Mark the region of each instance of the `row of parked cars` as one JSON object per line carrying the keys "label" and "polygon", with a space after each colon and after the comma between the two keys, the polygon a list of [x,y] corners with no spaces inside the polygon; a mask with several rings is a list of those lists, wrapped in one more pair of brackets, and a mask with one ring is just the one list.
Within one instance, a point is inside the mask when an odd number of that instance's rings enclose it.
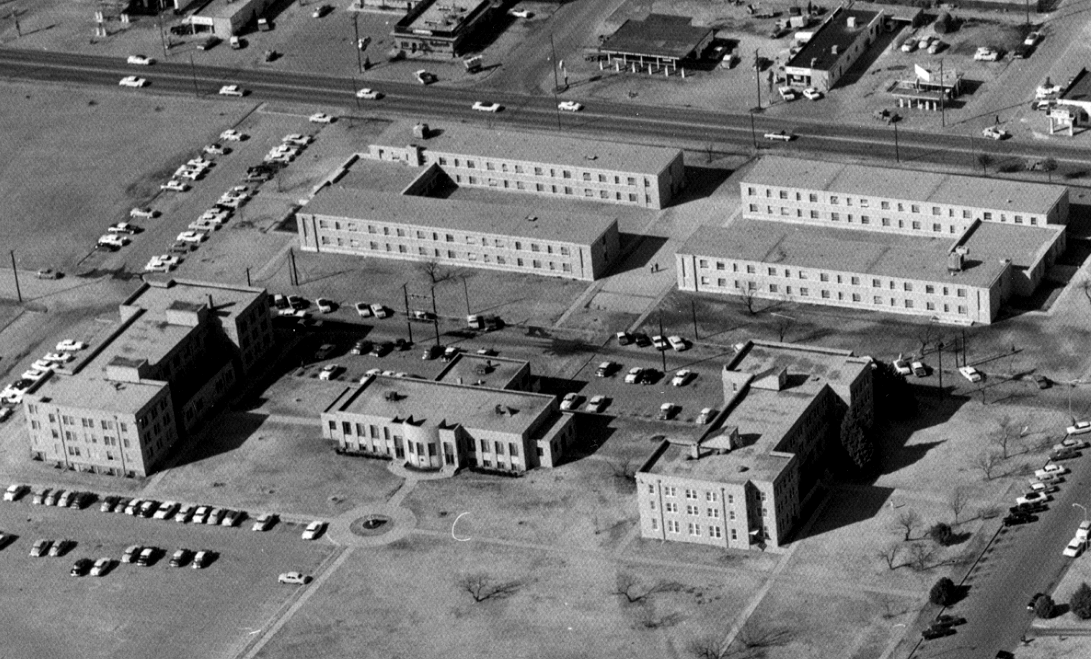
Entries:
{"label": "row of parked cars", "polygon": [[[33,363],[31,368],[21,374],[20,378],[0,390],[0,405],[7,406],[14,406],[20,404],[26,392],[32,389],[51,375],[54,369],[74,359],[74,354],[86,348],[87,344],[79,341],[69,340],[63,340],[56,345],[54,352],[47,353]],[[5,420],[11,413],[9,407],[0,407],[0,421]]]}
{"label": "row of parked cars", "polygon": [[646,334],[638,332],[634,333],[623,331],[618,331],[615,336],[618,345],[624,346],[634,344],[638,347],[643,347],[652,346],[661,351],[669,348],[679,352],[687,350],[690,346],[687,340],[677,335],[673,335],[665,337],[661,335],[656,335],[649,338]]}
{"label": "row of parked cars", "polygon": [[[101,498],[99,511],[106,513],[121,513],[136,517],[175,522],[237,527],[250,516],[246,511],[208,505],[188,504],[171,501],[127,497],[116,495],[108,495]],[[41,487],[33,489],[27,484],[12,484],[4,491],[3,500],[10,502],[20,501],[29,494],[31,504],[84,509],[99,499],[98,495],[89,492]],[[280,519],[276,513],[262,513],[257,516],[251,526],[251,531],[264,532],[272,528]],[[324,521],[312,521],[305,529],[302,539],[315,540],[327,527]]]}

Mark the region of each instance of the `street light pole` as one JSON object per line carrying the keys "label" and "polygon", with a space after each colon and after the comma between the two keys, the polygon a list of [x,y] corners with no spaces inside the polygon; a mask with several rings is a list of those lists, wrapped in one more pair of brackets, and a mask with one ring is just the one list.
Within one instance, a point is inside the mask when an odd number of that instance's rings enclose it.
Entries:
{"label": "street light pole", "polygon": [[761,62],[758,49],[755,49],[755,58],[754,62],[757,99],[757,108],[761,109],[761,102],[760,89],[761,85],[760,80],[760,64]]}
{"label": "street light pole", "polygon": [[18,302],[21,303],[23,302],[19,283],[15,257],[14,250],[10,250],[10,255],[14,279]]}
{"label": "street light pole", "polygon": [[355,38],[353,43],[357,59],[359,72],[363,73],[363,66],[361,57],[362,53],[360,47],[360,41],[358,27],[358,12],[353,12],[353,19]]}
{"label": "street light pole", "polygon": [[405,312],[407,325],[408,339],[410,344],[413,344],[412,329],[412,324],[410,319],[407,287],[409,282],[403,283],[403,291],[405,307]]}
{"label": "street light pole", "polygon": [[557,61],[554,40],[552,32],[550,34],[550,41],[552,57],[551,62],[554,80],[554,94],[560,89],[557,70]]}
{"label": "street light pole", "polygon": [[466,305],[466,312],[468,318],[471,314],[470,302],[468,292],[468,286],[467,281],[465,276],[462,276],[462,280]]}

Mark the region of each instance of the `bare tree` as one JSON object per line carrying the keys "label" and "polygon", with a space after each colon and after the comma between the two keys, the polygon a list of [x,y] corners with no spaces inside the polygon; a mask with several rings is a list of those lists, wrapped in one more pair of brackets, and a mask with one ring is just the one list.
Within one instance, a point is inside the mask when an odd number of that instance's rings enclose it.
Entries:
{"label": "bare tree", "polygon": [[489,574],[481,572],[461,576],[457,583],[458,587],[470,594],[477,603],[496,598],[501,598],[515,592],[521,585],[518,581],[504,582],[498,582]]}
{"label": "bare tree", "polygon": [[692,640],[686,648],[695,659],[726,659],[730,654],[729,645],[725,639],[710,635],[701,638]]}
{"label": "bare tree", "polygon": [[778,341],[783,342],[787,333],[794,323],[794,319],[788,316],[781,314],[777,314],[773,317],[775,318],[774,325],[778,335]]}
{"label": "bare tree", "polygon": [[967,489],[961,486],[957,486],[950,493],[947,502],[953,516],[953,524],[957,525],[959,522],[959,516],[969,502],[970,497]]}
{"label": "bare tree", "polygon": [[979,153],[976,159],[978,164],[982,166],[984,174],[987,175],[989,166],[993,165],[995,162],[995,158],[991,154],[987,153]]}
{"label": "bare tree", "polygon": [[613,594],[625,597],[628,603],[635,603],[642,602],[655,592],[661,588],[663,582],[658,582],[650,586],[646,586],[642,584],[631,574],[624,572],[619,572],[617,576],[616,584]]}
{"label": "bare tree", "polygon": [[986,481],[991,480],[993,474],[1001,459],[1000,454],[994,451],[986,450],[977,455],[973,460],[973,466],[981,471]]}
{"label": "bare tree", "polygon": [[439,262],[433,259],[418,262],[417,268],[430,282],[433,287],[442,282],[449,280],[455,277],[456,271],[448,268]]}
{"label": "bare tree", "polygon": [[897,526],[904,531],[904,541],[910,541],[913,532],[921,523],[921,519],[918,513],[912,509],[907,509],[899,514],[896,520]]}
{"label": "bare tree", "polygon": [[627,487],[635,487],[636,481],[636,469],[631,460],[616,461],[614,460],[607,460],[607,463],[610,467],[615,478],[622,482]]}
{"label": "bare tree", "polygon": [[912,569],[918,571],[924,571],[930,567],[930,563],[934,555],[935,551],[934,547],[927,543],[921,542],[914,542],[909,546],[908,563]]}
{"label": "bare tree", "polygon": [[1052,173],[1058,169],[1058,163],[1056,159],[1051,157],[1046,157],[1039,165],[1040,169],[1046,172],[1048,177],[1048,182],[1051,183],[1052,177]]}
{"label": "bare tree", "polygon": [[998,420],[998,428],[989,435],[990,442],[1000,448],[1000,457],[1003,459],[1009,459],[1009,447],[1011,443],[1025,436],[1029,430],[1029,426],[1023,425],[1019,422],[1013,421],[1009,416],[1005,415]]}
{"label": "bare tree", "polygon": [[739,295],[743,302],[749,314],[752,315],[756,314],[755,307],[756,295],[757,289],[753,282],[745,281],[740,282]]}
{"label": "bare tree", "polygon": [[919,356],[923,358],[930,345],[934,343],[937,338],[937,331],[934,325],[929,323],[919,326],[916,337],[920,345]]}
{"label": "bare tree", "polygon": [[792,639],[792,633],[788,628],[767,626],[759,623],[748,623],[742,629],[737,637],[738,642],[747,650],[754,650],[771,647],[785,645]]}
{"label": "bare tree", "polygon": [[900,549],[900,544],[896,542],[892,542],[883,549],[877,552],[877,556],[885,561],[889,570],[895,570],[898,566],[895,565]]}

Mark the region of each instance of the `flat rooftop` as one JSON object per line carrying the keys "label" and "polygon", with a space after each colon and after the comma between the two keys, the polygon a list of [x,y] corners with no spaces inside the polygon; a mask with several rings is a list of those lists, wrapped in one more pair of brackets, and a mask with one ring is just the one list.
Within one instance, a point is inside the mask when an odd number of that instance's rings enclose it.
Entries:
{"label": "flat rooftop", "polygon": [[413,143],[434,152],[468,155],[534,164],[547,164],[656,176],[682,154],[679,149],[567,137],[531,132],[513,132],[460,125],[430,125],[434,134],[424,140],[413,135],[413,124],[409,122],[393,123],[374,143],[402,147]]}
{"label": "flat rooftop", "polygon": [[1058,239],[1065,230],[1063,225],[1054,225],[1046,227],[979,222],[965,238],[964,243],[969,249],[968,260],[998,260],[1009,257],[1015,267],[1030,268],[1037,264],[1043,255]]}
{"label": "flat rooftop", "polygon": [[850,384],[857,378],[861,370],[869,368],[867,360],[856,356],[850,351],[814,347],[803,345],[778,343],[750,342],[745,350],[735,357],[731,370],[756,375],[787,369],[790,374],[804,374],[820,377],[831,382]]}
{"label": "flat rooftop", "polygon": [[168,308],[176,308],[188,304],[190,309],[195,310],[210,304],[214,306],[216,316],[227,322],[234,323],[235,316],[242,312],[263,293],[264,289],[259,288],[200,282],[181,279],[171,279],[167,285],[154,285],[141,288],[123,304],[145,309],[149,314],[164,318]]}
{"label": "flat rooftop", "polygon": [[436,378],[437,382],[478,386],[497,389],[508,389],[517,375],[528,363],[523,361],[498,357],[490,357],[467,353],[461,353],[452,360]]}
{"label": "flat rooftop", "polygon": [[108,366],[112,364],[135,366],[145,359],[152,366],[156,365],[176,346],[192,333],[201,331],[200,328],[167,323],[165,318],[145,311],[120,331],[88,362],[82,368],[79,375],[105,378]]}
{"label": "flat rooftop", "polygon": [[335,186],[346,188],[367,190],[386,193],[399,194],[422,174],[423,169],[400,166],[389,162],[379,161],[366,158],[358,158],[346,171],[344,175],[335,181]]}
{"label": "flat rooftop", "polygon": [[780,392],[750,387],[743,399],[737,403],[723,422],[722,427],[737,427],[742,446],[727,453],[713,455],[703,448],[700,460],[691,459],[689,446],[683,443],[672,444],[654,464],[649,467],[648,473],[729,483],[744,483],[748,481],[774,481],[791,459],[789,455],[775,455],[771,453],[798,418],[802,415],[825,384],[822,380],[813,380],[807,377],[796,377],[791,379],[788,387]]}
{"label": "flat rooftop", "polygon": [[[869,23],[882,13],[877,11],[838,8],[830,16],[815,32],[813,36],[794,57],[788,61],[787,66],[823,70],[828,70],[868,27]],[[849,19],[854,19],[855,23],[854,27],[849,26]],[[835,46],[838,52],[832,53]]]}
{"label": "flat rooftop", "polygon": [[237,0],[213,0],[198,11],[194,16],[205,16],[215,18],[230,18],[249,4],[246,0],[241,1]]}
{"label": "flat rooftop", "polygon": [[774,156],[759,158],[739,179],[742,186],[751,184],[824,191],[872,199],[900,200],[953,205],[1012,213],[1046,214],[1060,199],[1067,196],[1067,188],[1059,185],[1021,182],[1002,179],[917,171]]}
{"label": "flat rooftop", "polygon": [[457,29],[467,17],[471,15],[482,5],[488,4],[491,0],[434,0],[407,26],[410,31],[428,31],[451,32]]}
{"label": "flat rooftop", "polygon": [[[728,227],[701,226],[677,252],[681,254],[779,264],[787,266],[925,281],[941,282],[986,288],[992,285],[1005,267],[996,260],[975,260],[973,254],[962,272],[953,275],[947,271],[947,258],[955,241],[948,235],[937,237],[917,236],[740,218]],[[817,289],[822,285],[815,280],[813,294],[818,300]]]}
{"label": "flat rooftop", "polygon": [[383,193],[334,186],[322,189],[300,212],[345,219],[406,224],[414,226],[491,234],[499,236],[528,238],[587,245],[598,239],[617,219],[603,215],[579,214],[538,208],[527,205],[507,205]]}
{"label": "flat rooftop", "polygon": [[694,52],[713,30],[708,27],[693,26],[690,17],[651,13],[645,19],[628,19],[611,35],[602,42],[600,50],[615,53],[677,59],[683,59]]}
{"label": "flat rooftop", "polygon": [[74,376],[54,375],[49,378],[31,395],[51,399],[60,404],[76,408],[91,410],[99,410],[121,414],[134,414],[142,408],[166,386],[165,382],[146,380],[135,382],[121,382],[109,381],[82,373]]}
{"label": "flat rooftop", "polygon": [[[474,429],[520,435],[526,432],[532,423],[552,406],[555,397],[549,395],[452,384],[378,375],[366,378],[358,388],[341,397],[326,411],[375,416],[387,418],[410,419],[432,426],[445,425],[460,425]],[[502,415],[498,409],[506,410]]]}

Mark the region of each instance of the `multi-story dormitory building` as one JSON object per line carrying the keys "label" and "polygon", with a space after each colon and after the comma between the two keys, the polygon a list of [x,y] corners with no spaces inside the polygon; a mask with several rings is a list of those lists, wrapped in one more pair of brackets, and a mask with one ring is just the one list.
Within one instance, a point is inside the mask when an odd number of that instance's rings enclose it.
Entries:
{"label": "multi-story dormitory building", "polygon": [[296,215],[301,248],[306,251],[349,254],[404,260],[430,260],[459,266],[513,271],[591,281],[602,276],[619,253],[619,236],[616,218],[516,206],[375,192],[341,187],[325,188]]}
{"label": "multi-story dormitory building", "polygon": [[266,292],[262,289],[226,286],[180,280],[146,283],[120,306],[120,321],[110,335],[81,360],[54,375],[24,400],[32,458],[75,470],[134,477],[152,474],[182,436],[193,429],[239,379],[252,370],[274,343]]}
{"label": "multi-story dormitory building", "polygon": [[357,385],[345,386],[321,415],[323,437],[337,441],[343,450],[387,457],[407,463],[413,467],[452,474],[467,466],[518,472],[540,467],[553,467],[560,463],[576,440],[573,414],[560,411],[556,396],[534,392],[529,364],[522,361],[462,354],[455,359],[434,381],[381,375],[367,376]]}
{"label": "multi-story dormitory building", "polygon": [[642,538],[712,545],[723,548],[777,547],[786,542],[800,523],[801,508],[827,466],[828,441],[835,438],[846,409],[856,406],[866,419],[873,415],[871,362],[847,352],[784,344],[748,342],[723,369],[724,404],[709,427],[698,434],[668,436],[637,472],[637,494]]}
{"label": "multi-story dormitory building", "polygon": [[420,167],[436,164],[459,186],[487,188],[498,191],[517,192],[637,206],[656,209],[664,208],[684,187],[683,153],[678,149],[546,135],[480,129],[464,126],[448,127],[438,132],[418,125],[396,124],[381,136],[382,143],[370,145],[368,157]]}
{"label": "multi-story dormitory building", "polygon": [[1009,297],[1031,295],[1064,248],[1069,199],[1066,187],[772,157],[759,160],[740,180],[742,218],[727,227],[702,226],[678,252],[676,259],[678,284],[681,289],[920,315],[951,323],[992,323]]}

